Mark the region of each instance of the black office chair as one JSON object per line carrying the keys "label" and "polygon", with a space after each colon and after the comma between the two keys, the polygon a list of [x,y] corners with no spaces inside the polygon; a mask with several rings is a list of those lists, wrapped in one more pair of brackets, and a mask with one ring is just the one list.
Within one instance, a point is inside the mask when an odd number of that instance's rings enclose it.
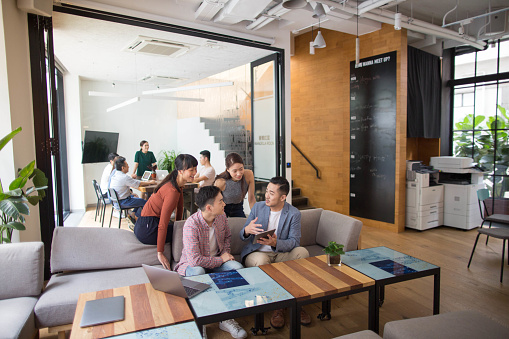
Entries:
{"label": "black office chair", "polygon": [[109,227],[111,227],[111,222],[113,214],[113,210],[115,210],[119,211],[119,223],[118,228],[120,228],[121,224],[122,215],[123,213],[126,219],[127,217],[127,210],[134,208],[132,206],[124,208],[122,208],[119,202],[119,200],[117,192],[113,188],[109,188],[109,197],[111,201],[112,205],[112,211],[111,211]]}
{"label": "black office chair", "polygon": [[103,227],[105,214],[106,205],[110,204],[110,200],[106,198],[105,198],[99,185],[96,180],[93,180],[93,184],[97,199],[98,199],[96,207],[96,211],[95,220],[94,218],[95,222],[98,215],[102,224],[101,223],[101,227]]}

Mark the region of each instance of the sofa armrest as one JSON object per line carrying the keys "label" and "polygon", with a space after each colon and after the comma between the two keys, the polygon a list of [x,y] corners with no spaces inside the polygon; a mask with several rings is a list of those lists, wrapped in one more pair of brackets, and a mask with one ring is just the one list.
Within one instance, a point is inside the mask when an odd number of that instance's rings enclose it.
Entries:
{"label": "sofa armrest", "polygon": [[42,290],[43,282],[44,258],[44,246],[42,242],[26,242],[22,243],[13,243],[0,245],[0,299],[4,299],[20,297],[39,296]]}
{"label": "sofa armrest", "polygon": [[317,230],[316,243],[322,246],[327,246],[329,241],[334,241],[340,244],[344,244],[344,251],[351,251],[357,249],[362,226],[362,222],[351,217],[332,211],[324,210],[321,215]]}

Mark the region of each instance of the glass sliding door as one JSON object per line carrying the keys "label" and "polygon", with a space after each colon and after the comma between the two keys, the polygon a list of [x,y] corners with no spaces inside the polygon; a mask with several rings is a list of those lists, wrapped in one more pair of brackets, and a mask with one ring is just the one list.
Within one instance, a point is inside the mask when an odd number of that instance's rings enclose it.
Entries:
{"label": "glass sliding door", "polygon": [[282,151],[284,142],[284,131],[282,127],[281,90],[281,77],[280,54],[275,53],[251,63],[251,84],[252,122],[254,169],[254,174],[257,181],[268,181],[272,177],[282,175],[283,171],[282,164],[284,163]]}

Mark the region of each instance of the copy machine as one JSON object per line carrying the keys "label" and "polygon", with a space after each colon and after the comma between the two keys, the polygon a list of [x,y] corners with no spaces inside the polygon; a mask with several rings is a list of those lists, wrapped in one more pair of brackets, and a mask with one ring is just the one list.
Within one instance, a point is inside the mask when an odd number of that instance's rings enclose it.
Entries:
{"label": "copy machine", "polygon": [[439,179],[439,183],[444,186],[444,204],[443,225],[464,229],[472,229],[480,226],[482,221],[478,205],[477,190],[484,188],[483,177],[483,172],[474,166],[473,159],[466,157],[457,157],[445,156],[443,157],[431,157],[430,163],[435,169],[440,170]]}

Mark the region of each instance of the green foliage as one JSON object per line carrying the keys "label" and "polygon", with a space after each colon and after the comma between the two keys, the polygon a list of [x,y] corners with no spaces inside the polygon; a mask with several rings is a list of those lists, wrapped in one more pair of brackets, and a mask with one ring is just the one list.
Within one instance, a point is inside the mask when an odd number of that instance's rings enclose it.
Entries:
{"label": "green foliage", "polygon": [[158,169],[163,170],[168,170],[168,172],[172,172],[174,170],[175,166],[174,162],[176,158],[180,153],[177,152],[173,150],[169,151],[164,151],[164,150],[159,153]]}
{"label": "green foliage", "polygon": [[331,256],[335,256],[343,254],[345,254],[344,250],[343,252],[344,245],[340,244],[338,244],[334,241],[329,241],[328,246],[323,249],[323,251]]}
{"label": "green foliage", "polygon": [[[31,161],[27,166],[20,170],[17,177],[9,184],[9,191],[4,191],[0,179],[0,244],[6,242],[11,242],[12,234],[12,230],[26,230],[24,225],[25,219],[24,215],[29,215],[29,207],[27,202],[35,206],[41,200],[45,197],[45,189],[47,188],[48,180],[43,172],[35,168],[35,161]],[[18,133],[21,131],[21,126],[0,140],[0,150]],[[27,184],[31,181],[33,185],[25,190],[24,189]]]}
{"label": "green foliage", "polygon": [[[507,169],[509,165],[509,137],[508,132],[504,129],[509,129],[509,119],[507,111],[504,107],[497,105],[499,113],[496,117],[490,116],[476,115],[475,121],[472,114],[468,114],[463,121],[455,123],[455,130],[453,138],[454,152],[454,156],[472,157],[475,162],[487,168],[491,173],[496,175],[507,174]],[[503,178],[496,183],[492,182],[487,182],[491,189],[494,197],[503,197],[504,193],[509,187],[509,179]],[[495,155],[495,144],[498,152]]]}

